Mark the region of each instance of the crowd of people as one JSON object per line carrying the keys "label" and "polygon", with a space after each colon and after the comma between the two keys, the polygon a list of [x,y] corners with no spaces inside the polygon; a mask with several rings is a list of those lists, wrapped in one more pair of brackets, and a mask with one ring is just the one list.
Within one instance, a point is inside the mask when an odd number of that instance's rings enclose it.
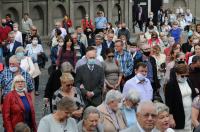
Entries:
{"label": "crowd of people", "polygon": [[[200,105],[199,91],[200,89],[200,24],[192,24],[193,17],[189,9],[185,11],[180,7],[174,12],[169,9],[164,10],[162,7],[155,17],[151,11],[146,22],[143,21],[143,11],[142,7],[138,6],[138,15],[137,20],[140,30],[136,42],[131,41],[132,34],[129,30],[124,22],[116,22],[115,26],[108,22],[102,11],[98,11],[96,17],[93,22],[87,14],[81,21],[80,25],[74,28],[73,23],[69,16],[65,15],[63,21],[56,21],[49,38],[50,56],[43,50],[44,44],[40,36],[37,28],[29,17],[29,14],[25,13],[20,25],[13,21],[10,14],[6,14],[6,19],[1,19],[0,28],[0,92],[1,100],[0,111],[2,112],[4,132],[9,132],[75,132],[185,132],[200,131],[199,117]],[[50,57],[51,64],[48,68],[49,76],[44,93],[44,108],[42,108],[44,115],[37,126],[35,115],[35,98],[40,95],[39,82],[42,68],[43,68]]]}

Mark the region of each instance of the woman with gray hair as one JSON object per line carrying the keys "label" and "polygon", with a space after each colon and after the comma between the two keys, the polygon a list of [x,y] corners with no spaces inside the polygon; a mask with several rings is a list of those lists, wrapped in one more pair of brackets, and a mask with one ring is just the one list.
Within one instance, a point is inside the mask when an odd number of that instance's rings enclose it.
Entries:
{"label": "woman with gray hair", "polygon": [[72,98],[68,97],[63,97],[57,104],[57,109],[54,114],[50,114],[42,118],[39,123],[38,130],[37,132],[78,132],[77,124],[75,120],[72,118],[71,117],[72,114],[77,108],[75,101]]}
{"label": "woman with gray hair", "polygon": [[87,107],[84,111],[83,116],[83,120],[81,120],[78,124],[78,126],[79,132],[104,132],[103,128],[103,124],[99,122],[100,118],[100,113],[97,109],[97,108],[93,106],[91,106]]}
{"label": "woman with gray hair", "polygon": [[174,130],[168,127],[170,127],[170,118],[169,109],[165,104],[161,103],[157,102],[159,103],[155,103],[157,114],[158,112],[156,123],[156,127],[155,132],[174,132]]}
{"label": "woman with gray hair", "polygon": [[125,99],[121,108],[121,110],[125,116],[128,128],[129,127],[133,125],[137,122],[136,115],[136,108],[139,102],[140,102],[140,98],[139,93],[135,90],[133,89],[132,91],[131,89],[125,97]]}
{"label": "woman with gray hair", "polygon": [[125,128],[126,128],[127,125],[126,124],[125,119],[122,113],[119,108],[119,103],[120,103],[122,98],[122,94],[117,90],[111,90],[107,92],[105,99],[105,101],[99,106],[96,108],[100,111],[101,115],[101,122],[103,123],[104,127],[104,132],[117,132]]}
{"label": "woman with gray hair", "polygon": [[20,67],[24,70],[29,73],[32,78],[35,70],[35,68],[33,62],[31,58],[32,57],[25,56],[25,49],[21,46],[17,48],[15,52],[15,54],[19,60],[20,62]]}
{"label": "woman with gray hair", "polygon": [[7,132],[14,132],[14,129],[17,123],[22,122],[26,123],[30,128],[30,129],[34,132],[38,131],[36,130],[35,113],[34,108],[31,97],[26,91],[26,85],[24,77],[21,75],[16,75],[13,80],[12,87],[11,86],[12,91],[7,94],[4,99],[3,104],[2,113],[3,111],[3,125],[6,131]]}

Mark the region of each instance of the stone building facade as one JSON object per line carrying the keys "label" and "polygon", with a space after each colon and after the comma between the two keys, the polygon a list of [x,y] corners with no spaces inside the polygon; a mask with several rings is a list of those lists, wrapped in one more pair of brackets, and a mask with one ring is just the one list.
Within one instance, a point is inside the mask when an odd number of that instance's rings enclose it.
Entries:
{"label": "stone building facade", "polygon": [[80,25],[81,19],[85,17],[86,14],[88,14],[90,18],[90,19],[94,20],[97,11],[104,11],[105,15],[108,19],[108,21],[114,23],[119,20],[125,22],[130,29],[132,29],[132,9],[133,1],[131,0],[0,0],[0,18],[6,17],[4,16],[9,13],[12,15],[12,19],[19,23],[20,25],[23,14],[23,13],[27,12],[32,19],[34,24],[38,27],[39,31],[40,34],[45,36],[48,35],[54,26],[54,22],[58,20],[62,20],[64,15],[68,14],[72,20],[73,24],[74,27],[78,25]]}

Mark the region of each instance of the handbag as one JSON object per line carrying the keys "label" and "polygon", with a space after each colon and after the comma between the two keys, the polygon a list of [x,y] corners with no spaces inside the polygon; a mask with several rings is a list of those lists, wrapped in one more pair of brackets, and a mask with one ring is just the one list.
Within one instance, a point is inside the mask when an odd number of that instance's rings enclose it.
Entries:
{"label": "handbag", "polygon": [[40,75],[41,73],[40,69],[39,68],[38,63],[34,63],[35,70],[34,71],[32,75],[33,79],[34,78]]}

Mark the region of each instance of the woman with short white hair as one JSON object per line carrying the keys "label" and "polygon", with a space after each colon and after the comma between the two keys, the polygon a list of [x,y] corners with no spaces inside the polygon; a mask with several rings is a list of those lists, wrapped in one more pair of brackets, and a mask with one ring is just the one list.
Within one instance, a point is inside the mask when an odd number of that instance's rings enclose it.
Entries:
{"label": "woman with short white hair", "polygon": [[127,125],[126,125],[124,116],[123,115],[119,108],[119,103],[120,103],[122,98],[122,94],[117,90],[111,90],[107,92],[105,99],[105,101],[99,106],[96,108],[100,111],[101,115],[101,120],[104,126],[104,132],[118,132],[123,129],[126,128]]}
{"label": "woman with short white hair", "polygon": [[159,132],[174,132],[174,130],[168,127],[170,127],[170,118],[169,109],[165,104],[161,103],[157,102],[159,103],[155,103],[156,109],[156,110],[158,114],[156,122],[156,132],[158,131]]}
{"label": "woman with short white hair", "polygon": [[125,97],[123,104],[121,108],[121,110],[125,116],[128,128],[129,127],[133,125],[137,122],[136,115],[136,108],[139,102],[140,102],[140,98],[139,93],[135,90],[133,89],[132,91],[131,89]]}

